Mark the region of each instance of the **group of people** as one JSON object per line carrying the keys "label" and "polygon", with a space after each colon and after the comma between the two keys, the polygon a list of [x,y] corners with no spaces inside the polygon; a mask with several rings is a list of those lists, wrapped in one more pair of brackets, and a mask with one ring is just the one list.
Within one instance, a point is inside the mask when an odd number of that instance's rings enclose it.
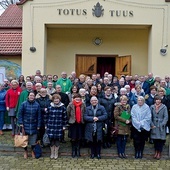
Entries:
{"label": "group of people", "polygon": [[[133,140],[135,151],[135,159],[142,158],[145,144],[147,140],[154,144],[155,151],[154,158],[160,160],[163,147],[165,143],[167,132],[170,124],[168,117],[170,106],[170,80],[168,76],[163,79],[150,73],[146,76],[134,75],[136,76],[122,75],[119,79],[106,71],[102,78],[100,74],[93,74],[89,77],[82,74],[77,78],[75,72],[72,72],[68,78],[66,72],[61,72],[61,79],[56,75],[41,75],[41,71],[37,70],[35,75],[26,77],[26,80],[22,74],[18,80],[14,80],[0,84],[0,135],[3,135],[4,114],[7,110],[11,121],[13,138],[16,132],[16,127],[20,127],[24,128],[25,132],[29,137],[29,145],[31,145],[33,159],[35,155],[33,151],[38,138],[43,143],[43,137],[46,132],[50,142],[51,153],[50,158],[57,159],[60,142],[64,142],[65,129],[68,127],[68,136],[71,140],[72,150],[72,157],[81,157],[80,149],[84,143],[88,143],[91,149],[90,159],[101,159],[101,147],[106,148],[110,148],[113,140],[113,132],[116,141],[118,157],[122,158],[127,158],[125,150],[128,136]],[[27,147],[24,147],[24,158],[28,158],[28,152]]]}

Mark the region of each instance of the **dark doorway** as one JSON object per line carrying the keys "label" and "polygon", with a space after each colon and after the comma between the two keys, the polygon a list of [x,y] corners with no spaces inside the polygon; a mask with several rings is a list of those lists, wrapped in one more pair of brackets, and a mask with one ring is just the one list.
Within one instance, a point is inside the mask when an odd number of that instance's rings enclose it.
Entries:
{"label": "dark doorway", "polygon": [[114,76],[115,74],[115,57],[97,57],[97,73],[101,73],[100,74],[103,78],[104,73],[107,72],[108,72]]}

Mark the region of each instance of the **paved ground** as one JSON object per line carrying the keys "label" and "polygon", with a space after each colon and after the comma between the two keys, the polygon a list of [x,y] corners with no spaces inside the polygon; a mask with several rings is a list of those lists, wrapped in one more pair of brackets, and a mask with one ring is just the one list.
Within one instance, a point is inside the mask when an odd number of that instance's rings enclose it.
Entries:
{"label": "paved ground", "polygon": [[128,159],[123,160],[117,157],[116,150],[116,146],[114,145],[109,149],[102,149],[102,160],[93,159],[95,160],[89,159],[90,152],[88,148],[81,149],[82,157],[78,159],[77,158],[73,159],[70,155],[71,151],[70,143],[68,138],[66,138],[67,142],[66,144],[61,144],[59,159],[55,160],[51,160],[49,157],[50,151],[48,147],[43,150],[43,156],[39,159],[32,159],[30,156],[26,161],[23,157],[23,149],[13,147],[13,140],[10,135],[10,131],[6,131],[4,136],[0,136],[0,170],[25,170],[29,169],[30,170],[34,169],[41,170],[72,170],[70,169],[76,170],[91,169],[98,170],[102,169],[103,170],[133,170],[170,170],[170,160],[168,156],[168,147],[167,142],[164,149],[163,156],[161,160],[156,160],[152,159],[153,151],[153,146],[147,143],[145,148],[144,157],[142,160],[134,159],[134,152],[132,142],[127,143],[127,149]]}

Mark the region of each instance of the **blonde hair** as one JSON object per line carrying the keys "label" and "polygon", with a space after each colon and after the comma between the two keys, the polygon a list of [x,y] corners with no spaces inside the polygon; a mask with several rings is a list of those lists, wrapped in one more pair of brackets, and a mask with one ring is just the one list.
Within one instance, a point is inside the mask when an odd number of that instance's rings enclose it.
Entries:
{"label": "blonde hair", "polygon": [[128,101],[128,100],[127,96],[123,95],[120,97],[120,101],[124,100]]}

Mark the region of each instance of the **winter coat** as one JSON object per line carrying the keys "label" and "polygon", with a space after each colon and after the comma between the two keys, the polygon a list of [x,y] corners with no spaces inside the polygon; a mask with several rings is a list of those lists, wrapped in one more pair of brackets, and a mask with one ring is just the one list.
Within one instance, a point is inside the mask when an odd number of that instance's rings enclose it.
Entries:
{"label": "winter coat", "polygon": [[[126,108],[125,108],[121,105],[117,105],[115,108],[114,112],[115,122],[115,126],[118,127],[118,134],[123,135],[129,135],[130,133],[130,124],[125,124],[127,125],[123,126],[121,123],[124,123],[126,122],[126,119],[122,118],[121,115],[122,112],[125,111],[128,113],[126,114],[130,114],[130,105],[127,104]],[[128,120],[131,121],[131,118]],[[122,122],[120,123],[118,122]]]}
{"label": "winter coat", "polygon": [[106,110],[109,121],[111,121],[111,119],[113,119],[114,105],[116,101],[113,95],[111,98],[106,98],[104,95],[104,97],[99,99],[99,101],[100,105],[104,106],[104,107]]}
{"label": "winter coat", "polygon": [[27,100],[28,101],[23,102],[21,105],[18,116],[18,123],[19,125],[23,125],[24,127],[25,133],[29,135],[36,134],[37,134],[37,128],[40,128],[41,122],[41,113],[39,104],[34,100],[35,101],[31,101]]}
{"label": "winter coat", "polygon": [[[92,107],[92,105],[90,105],[90,106],[86,108],[86,111],[84,115],[84,119],[86,124],[85,131],[85,139],[89,141],[92,141],[93,143],[93,137],[94,127],[94,123],[93,119],[94,117],[94,113]],[[107,118],[107,114],[105,108],[103,106],[99,105],[98,106],[97,111],[95,117],[97,117],[99,119],[96,123],[97,131],[97,141],[102,141],[103,136],[103,132],[104,122]]]}
{"label": "winter coat", "polygon": [[41,111],[41,121],[42,119],[41,124],[44,125],[44,120],[45,108],[48,108],[50,105],[51,101],[49,97],[49,95],[47,95],[44,97],[40,96],[42,97],[36,99],[37,102],[39,103]]}
{"label": "winter coat", "polygon": [[61,103],[58,105],[54,105],[53,101],[48,108],[46,113],[45,116],[45,124],[47,128],[47,133],[50,139],[62,139],[63,135],[63,127],[65,127],[67,122],[66,108],[65,107],[63,103]]}
{"label": "winter coat", "polygon": [[6,94],[6,89],[5,91],[4,89],[0,91],[0,113],[1,111],[5,112],[6,110],[5,98]]}
{"label": "winter coat", "polygon": [[[72,102],[68,105],[67,109],[68,123],[71,124],[75,123],[76,120],[75,115],[75,107],[73,103]],[[85,112],[85,105],[86,104],[82,103],[81,108],[81,123],[84,123],[83,116]]]}
{"label": "winter coat", "polygon": [[151,111],[152,118],[151,119],[151,127],[154,126],[156,126],[156,128],[151,129],[151,138],[153,139],[157,139],[166,140],[166,124],[168,120],[168,116],[167,107],[163,104],[162,104],[159,109],[158,112],[159,113],[156,113],[155,106],[156,105],[153,105],[150,107]]}
{"label": "winter coat", "polygon": [[15,108],[17,104],[19,97],[21,93],[21,88],[19,87],[18,86],[15,90],[13,89],[12,88],[7,91],[5,100],[6,104],[6,107],[13,108]]}

